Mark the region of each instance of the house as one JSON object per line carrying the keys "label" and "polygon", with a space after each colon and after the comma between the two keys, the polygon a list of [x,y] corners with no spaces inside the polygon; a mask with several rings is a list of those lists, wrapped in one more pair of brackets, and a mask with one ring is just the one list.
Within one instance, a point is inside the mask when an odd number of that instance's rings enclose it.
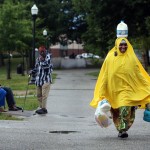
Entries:
{"label": "house", "polygon": [[58,43],[55,45],[50,46],[50,52],[51,52],[53,57],[65,57],[69,56],[73,54],[76,56],[76,55],[81,54],[85,52],[84,49],[83,44],[79,44],[75,42],[77,41],[75,41],[72,43],[64,46],[59,43]]}

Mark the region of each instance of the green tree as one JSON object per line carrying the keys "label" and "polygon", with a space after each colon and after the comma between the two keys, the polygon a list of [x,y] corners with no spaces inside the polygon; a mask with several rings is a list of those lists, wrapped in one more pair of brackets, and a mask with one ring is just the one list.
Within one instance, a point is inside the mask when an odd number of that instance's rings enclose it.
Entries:
{"label": "green tree", "polygon": [[42,20],[38,27],[40,29],[42,29],[47,28],[51,37],[51,41],[53,44],[59,41],[58,40],[59,35],[63,34],[67,34],[68,38],[72,40],[76,40],[81,34],[80,34],[83,29],[84,29],[85,32],[85,28],[80,28],[81,22],[80,24],[81,17],[74,9],[73,7],[72,0],[50,0],[52,1],[46,0],[37,0],[35,1],[39,9],[39,12],[38,17]]}
{"label": "green tree", "polygon": [[128,0],[124,1],[120,0],[83,0],[77,1],[79,0],[73,0],[76,11],[80,12],[80,14],[87,14],[85,15],[84,16],[86,21],[88,25],[87,30],[82,36],[82,37],[84,41],[85,45],[90,51],[92,47],[96,49],[95,51],[96,51],[102,54],[107,52],[110,48],[110,46],[114,45],[114,40],[116,37],[116,32],[115,32],[117,24],[121,21],[119,20],[124,20],[127,24],[129,28],[129,38],[133,38],[140,37],[146,35],[147,35],[148,32],[146,28],[146,24],[145,21],[148,16],[150,16],[150,1],[137,0],[137,1]]}
{"label": "green tree", "polygon": [[29,47],[28,44],[28,43],[31,38],[31,23],[25,19],[25,13],[26,15],[25,9],[26,11],[26,5],[22,4],[24,3],[17,2],[10,0],[5,0],[4,4],[1,5],[0,14],[0,41],[1,51],[2,51],[8,54],[7,73],[7,79],[9,79],[11,78],[10,74],[11,68],[10,54],[15,50],[16,50],[22,54],[22,50],[23,51]]}

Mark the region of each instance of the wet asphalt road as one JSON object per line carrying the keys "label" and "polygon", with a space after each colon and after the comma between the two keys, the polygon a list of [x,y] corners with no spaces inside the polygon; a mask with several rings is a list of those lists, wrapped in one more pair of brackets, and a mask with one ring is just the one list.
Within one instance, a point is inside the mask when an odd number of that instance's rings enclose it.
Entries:
{"label": "wet asphalt road", "polygon": [[47,105],[48,107],[48,114],[44,116],[34,115],[29,116],[31,117],[25,117],[24,121],[0,121],[0,150],[150,150],[150,123],[144,122],[142,118],[143,118],[143,110],[137,110],[136,114],[136,118],[134,123],[128,133],[130,137],[125,140],[122,140],[117,137],[117,132],[113,124],[109,127],[105,129],[99,127],[96,123],[94,119],[94,109],[89,106],[89,102],[91,101],[96,80],[96,78],[91,76],[87,75],[87,73],[95,71],[95,69],[76,69],[74,70],[67,70],[53,71],[57,74],[57,78],[55,82],[51,87],[51,91],[50,91]]}

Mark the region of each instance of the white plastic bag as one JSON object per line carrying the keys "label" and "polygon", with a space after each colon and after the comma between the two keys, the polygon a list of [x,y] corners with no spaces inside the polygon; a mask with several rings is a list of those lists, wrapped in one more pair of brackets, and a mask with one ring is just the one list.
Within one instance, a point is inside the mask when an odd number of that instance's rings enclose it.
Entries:
{"label": "white plastic bag", "polygon": [[111,125],[112,121],[109,116],[110,109],[111,107],[107,100],[105,99],[101,101],[98,103],[98,104],[97,108],[95,112],[95,119],[98,124],[99,125],[103,128],[104,127],[105,128]]}

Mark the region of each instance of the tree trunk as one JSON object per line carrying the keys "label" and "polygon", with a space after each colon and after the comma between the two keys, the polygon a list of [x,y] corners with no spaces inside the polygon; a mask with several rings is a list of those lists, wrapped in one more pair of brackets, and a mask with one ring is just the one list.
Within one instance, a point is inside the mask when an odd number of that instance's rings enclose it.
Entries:
{"label": "tree trunk", "polygon": [[7,79],[11,79],[11,74],[10,76],[11,72],[11,63],[10,56],[10,52],[9,52],[7,65]]}
{"label": "tree trunk", "polygon": [[4,66],[4,60],[3,55],[4,54],[0,53],[0,66]]}

